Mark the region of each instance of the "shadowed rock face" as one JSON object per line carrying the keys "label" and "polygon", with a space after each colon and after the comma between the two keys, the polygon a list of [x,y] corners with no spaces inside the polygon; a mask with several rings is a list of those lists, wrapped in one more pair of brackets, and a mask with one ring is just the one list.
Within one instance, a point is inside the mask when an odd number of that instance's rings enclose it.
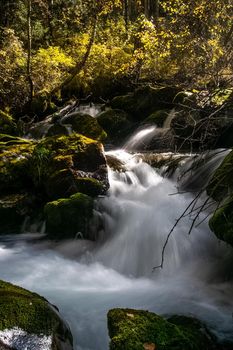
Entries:
{"label": "shadowed rock face", "polygon": [[58,311],[47,300],[35,293],[30,292],[22,288],[18,287],[6,282],[0,281],[0,349],[5,350],[9,349],[16,350],[26,349],[49,350],[72,350],[72,336],[68,327],[61,318]]}

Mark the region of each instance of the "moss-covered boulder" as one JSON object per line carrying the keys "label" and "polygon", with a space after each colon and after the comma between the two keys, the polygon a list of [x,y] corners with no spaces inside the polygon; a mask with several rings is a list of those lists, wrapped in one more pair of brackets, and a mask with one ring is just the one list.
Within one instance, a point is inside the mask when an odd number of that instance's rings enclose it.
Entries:
{"label": "moss-covered boulder", "polygon": [[87,114],[85,114],[74,112],[62,118],[62,124],[67,124],[71,126],[73,132],[75,132],[83,135],[90,138],[101,141],[105,139],[107,135],[98,122],[97,119]]}
{"label": "moss-covered boulder", "polygon": [[69,350],[73,350],[72,341],[72,336],[68,327],[61,318],[57,310],[44,298],[36,294],[6,282],[0,281],[0,344],[6,348],[14,350],[31,349],[44,350],[42,349],[60,350],[64,349]]}
{"label": "moss-covered boulder", "polygon": [[154,124],[158,126],[159,127],[163,127],[164,123],[169,115],[169,112],[170,114],[171,110],[164,109],[166,110],[160,110],[156,111],[153,113],[143,121],[143,124]]}
{"label": "moss-covered boulder", "polygon": [[167,320],[153,313],[146,311],[127,309],[113,309],[108,312],[108,327],[111,340],[110,345],[111,350],[179,350],[209,350],[216,349],[212,338],[210,334],[206,329],[204,325],[195,319],[183,317],[182,320],[178,318]]}
{"label": "moss-covered boulder", "polygon": [[216,170],[213,174],[206,188],[207,194],[218,202],[220,202],[225,199],[229,196],[231,196],[233,192],[233,151],[231,151],[224,159],[221,164]]}
{"label": "moss-covered boulder", "polygon": [[93,199],[90,197],[81,193],[77,193],[69,198],[63,199],[59,199],[55,201],[47,203],[44,210],[46,219],[46,231],[50,237],[57,238],[65,238],[76,237],[83,238],[92,239],[90,231],[90,221],[93,215]]}
{"label": "moss-covered boulder", "polygon": [[233,197],[229,197],[231,198],[226,199],[226,201],[221,204],[221,207],[214,212],[213,215],[209,221],[209,226],[210,228],[219,239],[233,246]]}
{"label": "moss-covered boulder", "polygon": [[118,96],[114,98],[111,102],[111,107],[114,109],[120,109],[125,111],[130,114],[133,120],[143,120],[149,116],[149,115],[157,110],[172,108],[173,106],[173,101],[175,97],[180,91],[180,89],[176,87],[158,87],[144,86],[137,89],[132,93],[124,96]]}
{"label": "moss-covered boulder", "polygon": [[97,117],[98,122],[107,134],[112,143],[112,141],[119,141],[127,135],[132,129],[132,124],[129,119],[129,115],[125,112],[121,110],[115,109],[109,109],[99,114]]}
{"label": "moss-covered boulder", "polygon": [[21,191],[30,186],[32,182],[30,178],[29,171],[29,160],[32,156],[33,151],[35,147],[35,143],[28,140],[1,134],[0,137],[0,191],[2,195],[16,192]]}
{"label": "moss-covered boulder", "polygon": [[0,111],[0,133],[5,134],[15,135],[16,133],[17,128],[13,118],[8,114],[5,112],[1,110]]}
{"label": "moss-covered boulder", "polygon": [[[105,194],[109,186],[108,180],[107,167],[102,145],[98,142],[78,134],[74,134],[67,136],[56,136],[48,137],[38,142],[5,135],[0,135],[0,186],[1,198],[0,212],[7,214],[0,219],[0,225],[2,222],[2,233],[5,233],[7,222],[5,218],[14,218],[15,225],[11,225],[11,220],[9,220],[8,231],[15,233],[15,228],[18,227],[17,233],[21,224],[27,214],[33,218],[46,203],[61,198],[68,198],[75,193],[80,192],[89,196],[95,197],[101,194]],[[29,205],[27,200],[21,195],[25,193],[29,193]],[[32,198],[36,198],[35,202],[31,202]]]}
{"label": "moss-covered boulder", "polygon": [[95,141],[78,134],[73,134],[69,136],[59,136],[49,137],[39,142],[36,146],[33,152],[32,158],[30,162],[30,172],[35,187],[43,191],[46,197],[51,200],[61,198],[66,198],[73,194],[80,191],[94,197],[100,194],[104,194],[108,188],[108,182],[106,160],[103,151],[102,145]]}

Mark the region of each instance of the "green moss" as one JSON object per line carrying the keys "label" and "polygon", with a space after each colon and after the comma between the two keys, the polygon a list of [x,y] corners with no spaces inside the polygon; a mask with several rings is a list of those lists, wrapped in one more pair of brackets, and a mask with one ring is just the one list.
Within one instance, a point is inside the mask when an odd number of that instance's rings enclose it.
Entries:
{"label": "green moss", "polygon": [[112,139],[121,139],[128,134],[132,125],[133,124],[129,121],[129,117],[127,113],[121,110],[117,109],[110,109],[108,110],[103,112],[99,114],[97,118],[98,122],[106,132],[108,136]]}
{"label": "green moss", "polygon": [[5,112],[1,110],[0,111],[0,133],[7,134],[11,134],[15,135],[17,129],[16,124],[11,116]]}
{"label": "green moss", "polygon": [[72,127],[73,131],[83,135],[90,138],[101,141],[105,139],[107,135],[100,125],[99,124],[96,118],[91,117],[90,115],[86,114],[76,113],[76,112],[69,115],[65,118],[63,120],[63,124],[70,124]]}
{"label": "green moss", "polygon": [[171,110],[159,110],[153,113],[147,118],[143,121],[143,123],[150,124],[154,124],[158,126],[158,127],[162,127],[169,114]]}
{"label": "green moss", "polygon": [[232,245],[233,247],[233,197],[229,197],[224,203],[222,203],[220,208],[215,211],[213,215],[209,221],[209,226],[210,228],[220,240],[222,240]]}
{"label": "green moss", "polygon": [[52,237],[56,238],[60,238],[75,237],[78,232],[82,233],[83,237],[89,238],[89,226],[93,213],[93,199],[90,197],[81,193],[78,193],[66,199],[61,199],[46,204],[44,211],[45,211],[46,223],[46,230],[48,234]]}
{"label": "green moss", "polygon": [[206,189],[208,195],[210,196],[217,201],[221,201],[227,197],[227,196],[232,194],[233,190],[233,151],[226,156],[221,164],[217,169],[212,176]]}
{"label": "green moss", "polygon": [[197,350],[204,349],[206,350],[215,348],[209,336],[202,332],[203,327],[200,322],[197,328],[197,320],[193,325],[190,320],[183,324],[175,324],[171,321],[169,322],[156,314],[146,311],[127,309],[113,309],[108,312],[108,327],[111,340],[110,347],[111,350],[141,350],[149,348],[155,350]]}
{"label": "green moss", "polygon": [[114,109],[120,109],[125,111],[131,115],[132,119],[137,120],[143,120],[149,116],[149,115],[157,110],[165,109],[173,107],[173,100],[180,90],[179,88],[175,87],[152,87],[147,85],[139,88],[134,91],[134,93],[123,96],[118,96],[114,98],[111,102],[111,107]]}
{"label": "green moss", "polygon": [[59,317],[46,300],[35,293],[32,293],[24,289],[2,281],[0,281],[0,330],[11,329],[17,327],[22,329],[29,333],[50,335],[61,327],[61,321]]}

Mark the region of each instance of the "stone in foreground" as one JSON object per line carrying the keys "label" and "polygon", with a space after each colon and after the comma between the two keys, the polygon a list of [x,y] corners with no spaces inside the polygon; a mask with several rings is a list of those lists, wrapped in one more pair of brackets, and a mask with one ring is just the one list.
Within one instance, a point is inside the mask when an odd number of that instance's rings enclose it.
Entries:
{"label": "stone in foreground", "polygon": [[0,349],[9,349],[20,350],[24,349],[31,350],[72,350],[72,336],[68,327],[60,317],[58,311],[45,299],[37,294],[11,284],[0,280]]}
{"label": "stone in foreground", "polygon": [[203,324],[197,320],[192,318],[181,316],[175,316],[170,319],[166,320],[156,314],[146,311],[127,309],[113,309],[108,312],[108,327],[111,340],[110,345],[110,350],[193,350],[211,350],[216,349],[213,337],[207,330]]}

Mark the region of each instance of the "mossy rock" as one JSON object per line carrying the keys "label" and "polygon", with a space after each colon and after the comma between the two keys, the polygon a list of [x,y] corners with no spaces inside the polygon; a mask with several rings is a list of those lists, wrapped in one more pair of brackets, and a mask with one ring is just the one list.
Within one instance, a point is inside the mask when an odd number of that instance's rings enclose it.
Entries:
{"label": "mossy rock", "polygon": [[35,147],[35,143],[28,140],[18,138],[7,135],[0,135],[0,190],[1,194],[6,194],[17,191],[20,191],[28,187],[32,184],[29,173],[29,165],[28,161],[32,156],[33,151]]}
{"label": "mossy rock", "polygon": [[233,246],[233,197],[229,197],[231,198],[226,199],[226,201],[222,203],[220,208],[215,211],[213,215],[209,221],[209,226],[210,228],[219,239]]}
{"label": "mossy rock", "polygon": [[73,134],[69,136],[59,136],[49,137],[38,143],[34,150],[30,164],[30,171],[33,181],[35,187],[42,190],[47,197],[51,200],[63,197],[67,198],[71,195],[84,190],[86,194],[94,196],[97,194],[104,194],[108,188],[107,168],[102,146],[97,141],[90,139],[78,134]]}
{"label": "mossy rock", "polygon": [[110,109],[100,113],[97,117],[98,123],[100,124],[107,134],[110,140],[117,140],[121,139],[127,135],[131,129],[132,128],[132,124],[129,120],[129,115],[125,112],[121,110],[117,109]]}
{"label": "mossy rock", "polygon": [[65,348],[68,350],[73,350],[72,341],[72,336],[68,327],[61,319],[56,309],[44,298],[35,293],[33,293],[24,289],[0,280],[0,330],[3,331],[7,329],[9,330],[18,328],[26,332],[26,333],[41,336],[51,336],[52,338],[51,350],[61,350]]}
{"label": "mossy rock", "polygon": [[132,120],[138,121],[143,120],[153,113],[157,110],[173,108],[173,101],[175,97],[180,91],[180,89],[176,87],[153,87],[146,85],[148,86],[143,86],[137,89],[132,93],[124,96],[118,96],[114,98],[111,102],[111,107],[114,109],[121,109],[125,111],[131,115]]}
{"label": "mossy rock", "polygon": [[212,350],[216,348],[210,335],[199,321],[188,318],[187,317],[185,322],[174,322],[177,320],[166,320],[155,314],[147,311],[127,309],[113,309],[108,312],[108,323],[109,335],[111,339],[110,346],[111,350],[178,350]]}
{"label": "mossy rock", "polygon": [[159,127],[163,127],[164,123],[166,120],[168,116],[171,111],[166,109],[164,110],[160,110],[156,111],[153,113],[143,121],[143,124],[154,124],[158,126]]}
{"label": "mossy rock", "polygon": [[2,134],[6,134],[15,135],[17,132],[17,127],[15,122],[12,116],[11,116],[7,113],[1,110],[0,111],[0,133]]}
{"label": "mossy rock", "polygon": [[51,126],[48,130],[46,134],[46,136],[50,136],[61,135],[69,135],[69,133],[68,128],[64,125],[62,125],[58,123],[52,125]]}
{"label": "mossy rock", "polygon": [[231,151],[224,159],[221,164],[215,171],[212,176],[206,188],[207,194],[218,202],[220,202],[233,193],[233,151]]}
{"label": "mossy rock", "polygon": [[47,203],[44,209],[46,220],[46,231],[50,237],[55,238],[62,238],[64,239],[72,237],[74,238],[78,234],[82,235],[83,238],[91,239],[90,232],[90,221],[93,215],[93,199],[90,197],[81,193],[77,193],[69,198],[59,200]]}
{"label": "mossy rock", "polygon": [[73,132],[75,132],[96,140],[102,141],[108,136],[99,124],[96,118],[94,118],[87,114],[85,114],[74,112],[63,118],[62,119],[62,123],[71,125]]}

